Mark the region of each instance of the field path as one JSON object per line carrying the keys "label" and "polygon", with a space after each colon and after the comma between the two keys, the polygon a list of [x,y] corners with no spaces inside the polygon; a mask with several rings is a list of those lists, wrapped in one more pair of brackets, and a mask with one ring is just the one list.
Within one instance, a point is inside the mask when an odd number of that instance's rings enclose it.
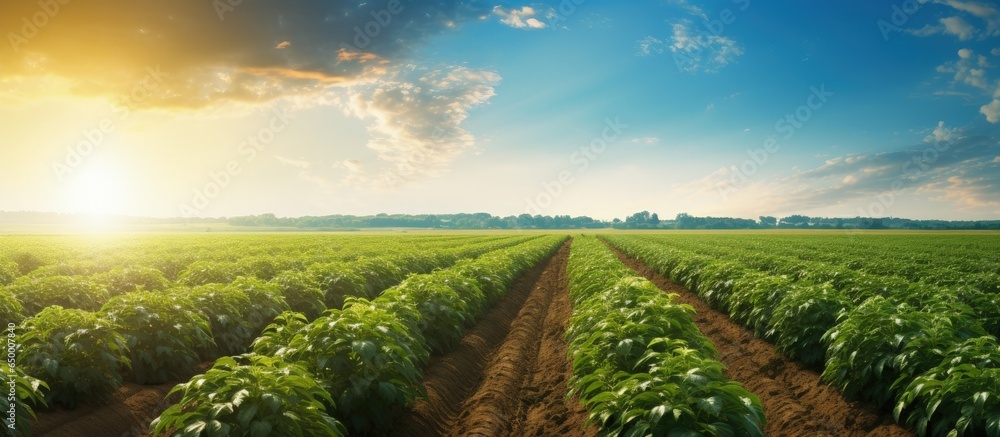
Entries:
{"label": "field path", "polygon": [[566,397],[571,369],[563,336],[571,312],[566,271],[570,243],[566,243],[556,255],[521,278],[502,300],[496,304],[478,324],[466,334],[459,346],[448,354],[433,358],[424,376],[428,397],[415,405],[397,423],[398,434],[410,436],[567,436],[596,435],[597,427],[583,428],[587,413],[574,397],[567,404]]}
{"label": "field path", "polygon": [[726,315],[709,307],[700,297],[657,273],[640,261],[629,257],[612,247],[620,260],[666,292],[677,294],[677,301],[691,305],[698,312],[694,320],[701,332],[709,338],[718,350],[721,362],[727,366],[727,376],[743,384],[745,388],[760,397],[767,421],[765,436],[913,436],[912,432],[895,424],[890,414],[884,414],[868,403],[846,401],[837,389],[821,382],[819,374],[796,361],[792,361],[777,351],[773,345],[755,337],[750,330],[734,322]]}

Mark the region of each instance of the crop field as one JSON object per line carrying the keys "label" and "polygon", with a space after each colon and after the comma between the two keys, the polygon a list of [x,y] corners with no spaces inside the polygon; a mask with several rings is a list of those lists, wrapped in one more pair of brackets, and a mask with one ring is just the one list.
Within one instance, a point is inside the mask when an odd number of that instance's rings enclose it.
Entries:
{"label": "crop field", "polygon": [[596,235],[496,232],[353,235],[253,233],[212,234],[24,235],[0,236],[0,311],[7,330],[8,350],[4,372],[10,383],[4,432],[19,436],[208,436],[475,435],[546,436],[641,435],[998,436],[1000,426],[1000,233],[807,232],[610,232]]}

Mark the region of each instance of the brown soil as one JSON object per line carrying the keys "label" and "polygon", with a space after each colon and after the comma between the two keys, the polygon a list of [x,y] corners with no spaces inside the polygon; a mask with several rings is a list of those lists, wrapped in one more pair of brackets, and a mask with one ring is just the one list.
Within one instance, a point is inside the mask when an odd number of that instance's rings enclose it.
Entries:
{"label": "brown soil", "polygon": [[460,435],[465,436],[550,436],[591,436],[597,433],[596,427],[584,428],[586,413],[576,397],[566,400],[571,369],[563,336],[571,312],[566,271],[569,248],[568,242],[551,260],[538,266],[519,280],[512,289],[463,339],[459,347],[446,355],[434,358],[424,375],[428,397],[415,405],[401,417],[397,425],[398,435],[418,436]]}
{"label": "brown soil", "polygon": [[819,374],[777,352],[773,345],[755,337],[750,330],[732,321],[728,316],[709,307],[700,297],[657,273],[641,262],[615,250],[619,258],[630,267],[665,291],[677,294],[677,301],[693,306],[697,313],[695,322],[702,333],[708,337],[718,350],[721,362],[727,366],[727,373],[730,378],[741,383],[761,399],[767,422],[764,435],[771,436],[913,436],[912,432],[895,424],[891,416],[880,411],[873,404],[847,401],[837,389],[821,382]]}
{"label": "brown soil", "polygon": [[[37,420],[31,423],[32,435],[44,437],[88,437],[101,436],[132,437],[149,436],[149,423],[180,398],[178,393],[167,399],[166,394],[177,384],[185,381],[177,381],[158,385],[143,385],[127,382],[103,403],[83,404],[72,410],[58,406],[45,410],[37,411]],[[214,362],[206,361],[196,367],[196,373],[203,373],[211,367]]]}

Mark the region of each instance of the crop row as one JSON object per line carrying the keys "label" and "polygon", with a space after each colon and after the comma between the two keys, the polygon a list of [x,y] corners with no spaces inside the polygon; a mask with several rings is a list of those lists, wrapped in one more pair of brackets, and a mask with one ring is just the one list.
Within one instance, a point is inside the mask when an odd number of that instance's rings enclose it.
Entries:
{"label": "crop row", "polygon": [[858,284],[853,288],[844,287],[835,276],[820,283],[821,275],[812,275],[810,270],[792,266],[796,273],[774,266],[768,274],[732,258],[706,256],[669,247],[661,241],[651,241],[638,236],[604,236],[609,243],[701,296],[712,306],[726,312],[792,357],[813,365],[825,363],[823,379],[837,385],[847,397],[870,401],[891,409],[899,422],[914,426],[921,435],[999,435],[1000,427],[1000,347],[995,336],[997,323],[998,296],[970,287],[947,288],[918,283],[896,288],[881,288]]}
{"label": "crop row", "polygon": [[674,303],[673,298],[645,279],[637,276],[617,259],[609,249],[593,237],[577,237],[574,241],[568,267],[573,314],[567,332],[573,371],[570,385],[589,411],[588,423],[597,423],[604,435],[763,435],[764,414],[758,398],[725,376],[723,365],[716,360],[717,352],[709,340],[699,332],[692,319],[694,311],[690,306]]}
{"label": "crop row", "polygon": [[253,344],[253,353],[219,360],[212,369],[173,389],[182,394],[180,402],[166,410],[151,426],[154,434],[186,436],[261,435],[280,429],[284,435],[337,436],[352,433],[386,432],[392,424],[392,413],[426,393],[422,385],[422,371],[432,352],[445,352],[458,343],[465,329],[475,324],[486,308],[503,296],[516,279],[553,253],[565,241],[565,237],[542,237],[514,247],[490,252],[472,260],[464,260],[447,269],[412,276],[374,299],[348,298],[342,309],[331,309],[312,322],[292,311],[280,315]]}
{"label": "crop row", "polygon": [[[384,290],[404,280],[407,276],[454,265],[458,256],[469,257],[507,248],[523,239],[502,239],[486,244],[472,244],[448,253],[421,252],[408,256],[364,257],[353,262],[318,264],[304,271],[285,271],[266,281],[253,277],[238,277],[229,284],[211,283],[190,287],[176,287],[153,291],[132,291],[110,298],[95,311],[46,304],[35,316],[25,318],[14,330],[18,374],[14,380],[26,389],[16,397],[26,404],[18,410],[25,418],[31,415],[28,403],[36,405],[58,403],[72,407],[82,400],[100,400],[118,388],[125,379],[142,384],[158,384],[190,375],[199,362],[246,351],[255,337],[281,313],[292,310],[302,313],[305,320],[315,319],[328,308],[338,308],[345,298],[375,298]],[[67,296],[52,295],[62,299],[78,299],[70,303],[86,302],[83,292]],[[0,301],[17,310],[19,302],[9,297]],[[26,294],[33,299],[45,299],[43,294]],[[28,420],[20,420],[16,426],[24,427]]]}

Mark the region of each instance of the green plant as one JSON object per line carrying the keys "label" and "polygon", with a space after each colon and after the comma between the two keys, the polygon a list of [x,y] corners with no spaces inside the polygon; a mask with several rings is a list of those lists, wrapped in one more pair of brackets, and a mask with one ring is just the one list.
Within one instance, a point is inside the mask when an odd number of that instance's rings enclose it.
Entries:
{"label": "green plant", "polygon": [[948,351],[939,364],[907,383],[893,412],[898,421],[904,421],[907,425],[915,427],[920,436],[1000,435],[1000,348],[995,337],[985,336],[966,340]]}
{"label": "green plant", "polygon": [[19,267],[16,263],[10,260],[0,259],[0,286],[9,284],[21,275]]}
{"label": "green plant", "polygon": [[123,379],[120,370],[129,366],[128,350],[125,338],[115,330],[116,326],[94,313],[76,309],[67,309],[57,306],[50,306],[22,324],[20,340],[23,349],[19,361],[26,368],[28,373],[40,377],[49,383],[49,390],[46,394],[46,400],[74,407],[82,400],[103,398],[121,385]]}
{"label": "green plant", "polygon": [[797,286],[784,297],[775,309],[768,337],[774,338],[778,350],[786,354],[791,358],[800,360],[808,366],[821,366],[825,359],[827,347],[821,338],[837,324],[838,314],[851,308],[851,300],[828,284]]}
{"label": "green plant", "polygon": [[35,254],[28,252],[19,252],[12,256],[11,260],[17,264],[21,275],[25,275],[46,264],[46,262]]}
{"label": "green plant", "polygon": [[274,318],[273,322],[264,328],[263,332],[254,341],[252,345],[254,353],[267,356],[275,356],[284,354],[284,350],[299,331],[309,324],[309,320],[303,313],[287,311]]}
{"label": "green plant", "polygon": [[278,287],[291,310],[302,313],[310,320],[315,319],[327,309],[324,303],[324,294],[319,285],[311,276],[304,272],[294,271],[286,271],[274,277],[270,282]]}
{"label": "green plant", "polygon": [[30,422],[37,418],[32,407],[46,407],[44,392],[48,390],[48,385],[43,381],[25,374],[21,368],[17,367],[12,368],[8,367],[4,371],[4,388],[13,388],[14,399],[7,398],[8,408],[12,407],[17,415],[12,419],[8,413],[3,414],[2,424],[6,435],[14,437],[31,437]]}
{"label": "green plant", "polygon": [[392,313],[365,300],[349,300],[343,310],[331,310],[299,331],[291,341],[280,357],[288,361],[301,362],[321,380],[335,402],[337,415],[353,432],[365,433],[374,430],[386,430],[392,422],[393,411],[424,394],[420,367],[427,361],[429,353],[421,337],[399,320],[416,318],[415,314],[406,315],[398,313],[405,307],[397,307]]}
{"label": "green plant", "polygon": [[223,262],[207,261],[201,260],[191,264],[179,275],[178,280],[180,283],[191,286],[198,286],[210,284],[227,284],[233,281],[236,277],[237,265],[231,262]]}
{"label": "green plant", "polygon": [[182,393],[180,401],[163,412],[150,426],[153,435],[170,435],[179,437],[218,436],[262,436],[279,434],[285,436],[345,436],[347,432],[344,426],[326,413],[324,403],[332,406],[333,400],[312,375],[299,365],[284,362],[279,359],[257,355],[220,358],[205,374],[193,377],[189,382],[177,385],[169,394]]}
{"label": "green plant", "polygon": [[108,292],[89,278],[81,276],[48,276],[50,277],[35,278],[21,277],[7,288],[22,305],[26,315],[32,315],[49,306],[58,305],[63,307],[94,311],[100,308],[109,298]]}
{"label": "green plant", "polygon": [[136,382],[140,384],[157,384],[184,377],[192,373],[199,361],[198,351],[209,348],[214,344],[210,323],[195,307],[191,300],[182,296],[150,292],[135,292],[111,298],[100,311],[103,315],[118,326],[121,333],[126,339],[131,355],[132,373]]}
{"label": "green plant", "polygon": [[0,288],[0,321],[6,321],[9,323],[19,324],[25,318],[24,309],[21,304],[10,291]]}
{"label": "green plant", "polygon": [[226,287],[235,292],[241,293],[247,297],[251,303],[243,315],[251,330],[251,338],[255,336],[278,315],[290,309],[278,285],[255,278],[239,277]]}
{"label": "green plant", "polygon": [[128,293],[140,290],[153,291],[160,291],[169,288],[170,283],[161,271],[153,268],[142,266],[132,266],[128,267],[118,267],[103,273],[92,276],[95,282],[102,285],[109,293],[112,296]]}
{"label": "green plant", "polygon": [[238,288],[220,284],[208,284],[190,289],[181,288],[170,291],[190,300],[192,308],[200,312],[209,320],[214,343],[208,348],[201,350],[203,359],[208,360],[221,355],[234,355],[243,353],[253,340],[254,328],[247,316],[254,304],[246,294]]}
{"label": "green plant", "polygon": [[309,266],[307,272],[319,286],[324,294],[324,305],[328,308],[342,308],[346,297],[367,297],[371,295],[366,279],[344,263],[332,262],[334,263],[319,263]]}

